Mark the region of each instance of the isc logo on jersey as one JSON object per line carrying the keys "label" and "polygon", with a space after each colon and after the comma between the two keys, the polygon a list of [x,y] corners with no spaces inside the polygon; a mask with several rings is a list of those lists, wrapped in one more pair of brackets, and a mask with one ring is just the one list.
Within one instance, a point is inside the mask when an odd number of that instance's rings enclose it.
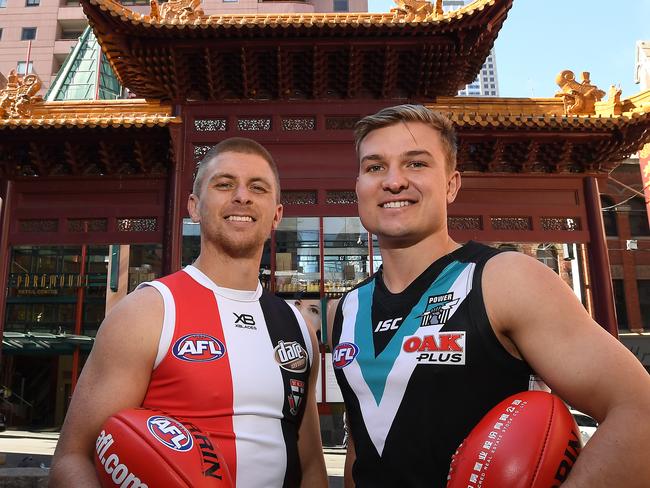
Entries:
{"label": "isc logo on jersey", "polygon": [[407,353],[416,354],[416,361],[420,364],[431,364],[464,365],[466,356],[465,343],[465,331],[458,331],[419,336],[411,336],[404,339],[402,347],[403,351]]}
{"label": "isc logo on jersey", "polygon": [[225,345],[221,341],[214,337],[206,334],[188,334],[178,339],[173,346],[172,352],[175,357],[181,360],[191,362],[204,362],[213,361],[219,359],[225,355],[226,351]]}
{"label": "isc logo on jersey", "polygon": [[307,370],[307,353],[299,343],[294,341],[289,342],[285,342],[281,340],[274,349],[274,357],[279,366],[288,371],[301,373]]}
{"label": "isc logo on jersey", "polygon": [[339,344],[334,348],[332,362],[333,360],[333,368],[340,369],[352,363],[355,358],[359,352],[359,348],[356,344],[348,342],[344,342]]}
{"label": "isc logo on jersey", "polygon": [[149,431],[156,439],[169,448],[181,452],[189,451],[193,446],[193,439],[188,430],[179,422],[175,419],[163,416],[152,416],[147,421],[147,426]]}

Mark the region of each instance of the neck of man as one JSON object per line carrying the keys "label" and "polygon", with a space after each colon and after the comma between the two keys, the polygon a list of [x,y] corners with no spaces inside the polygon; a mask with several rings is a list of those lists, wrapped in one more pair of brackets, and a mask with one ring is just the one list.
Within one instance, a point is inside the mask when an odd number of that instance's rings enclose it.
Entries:
{"label": "neck of man", "polygon": [[380,237],[379,241],[383,265],[383,281],[388,290],[392,293],[401,293],[436,260],[461,247],[458,243],[452,240],[449,234],[445,233],[435,234],[410,245],[401,245],[386,241]]}
{"label": "neck of man", "polygon": [[193,264],[197,268],[213,281],[218,286],[233,289],[247,291],[252,291],[258,288],[260,264],[262,249],[255,256],[233,257],[211,248],[202,249],[199,256]]}

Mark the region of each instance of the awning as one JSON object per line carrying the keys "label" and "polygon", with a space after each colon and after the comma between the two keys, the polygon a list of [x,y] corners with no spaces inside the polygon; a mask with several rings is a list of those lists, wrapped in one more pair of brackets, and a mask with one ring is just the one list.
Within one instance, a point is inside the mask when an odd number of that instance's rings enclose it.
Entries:
{"label": "awning", "polygon": [[23,354],[46,354],[53,355],[72,354],[77,346],[80,346],[81,351],[86,352],[90,351],[94,342],[94,337],[89,336],[66,334],[54,334],[42,332],[30,332],[26,333],[6,331],[3,335],[2,340],[2,353],[10,355]]}

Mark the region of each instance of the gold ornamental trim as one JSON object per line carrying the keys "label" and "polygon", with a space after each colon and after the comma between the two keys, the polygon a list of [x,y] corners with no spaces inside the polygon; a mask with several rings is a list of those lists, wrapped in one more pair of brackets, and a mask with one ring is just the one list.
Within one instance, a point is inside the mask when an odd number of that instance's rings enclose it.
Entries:
{"label": "gold ornamental trim", "polygon": [[15,70],[12,70],[7,78],[8,82],[5,88],[0,91],[0,119],[5,118],[22,118],[29,115],[34,104],[42,101],[42,97],[38,93],[43,83],[36,74],[28,74],[24,76],[18,75]]}

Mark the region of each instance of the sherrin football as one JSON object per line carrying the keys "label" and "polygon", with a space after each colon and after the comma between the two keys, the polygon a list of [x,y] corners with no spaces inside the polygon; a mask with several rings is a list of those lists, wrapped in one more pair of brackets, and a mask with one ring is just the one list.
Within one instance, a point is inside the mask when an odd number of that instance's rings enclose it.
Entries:
{"label": "sherrin football", "polygon": [[124,410],[108,418],[102,426],[96,444],[94,459],[97,475],[103,488],[231,488],[233,484],[227,467],[219,450],[200,429],[191,423],[185,422],[159,411],[141,408]]}
{"label": "sherrin football", "polygon": [[527,391],[509,397],[489,411],[464,440],[452,458],[447,488],[548,488],[559,487],[570,471],[582,447],[582,443],[578,427],[570,412],[560,398],[544,391]]}

